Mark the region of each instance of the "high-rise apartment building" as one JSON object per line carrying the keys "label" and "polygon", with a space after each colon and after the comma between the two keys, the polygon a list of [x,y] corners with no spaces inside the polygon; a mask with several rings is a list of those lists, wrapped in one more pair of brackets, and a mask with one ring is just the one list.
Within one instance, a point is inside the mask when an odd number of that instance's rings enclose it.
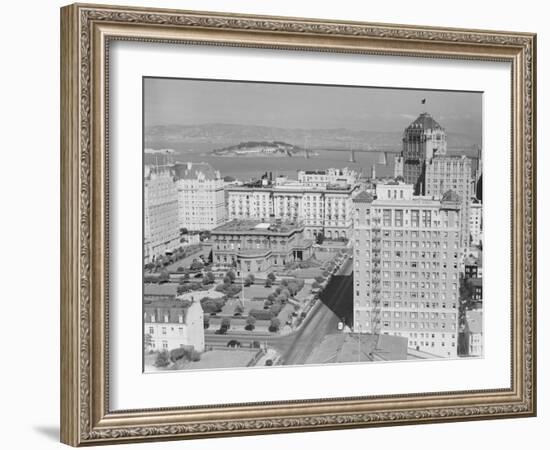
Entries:
{"label": "high-rise apartment building", "polygon": [[144,263],[148,263],[168,251],[172,250],[179,245],[178,206],[177,190],[174,181],[174,176],[172,168],[168,166],[146,166],[144,182]]}
{"label": "high-rise apartment building", "polygon": [[469,246],[470,231],[469,226],[470,207],[472,194],[472,174],[471,159],[464,156],[437,156],[426,162],[425,175],[425,195],[439,200],[445,193],[451,190],[458,194],[461,199],[463,217],[461,221],[462,226],[461,231],[461,245],[464,250]]}
{"label": "high-rise apartment building", "polygon": [[354,314],[353,327],[355,332],[396,335],[407,338],[409,347],[427,353],[444,357],[454,357],[457,353],[459,285],[460,260],[461,198],[453,191],[446,192],[439,201],[413,195],[414,185],[394,182],[389,184],[377,184],[375,196],[364,191],[354,198]]}
{"label": "high-rise apartment building", "polygon": [[209,163],[189,163],[179,163],[175,165],[175,182],[177,189],[178,205],[177,209],[178,213],[179,227],[194,231],[210,230],[224,223],[226,219],[224,188],[224,182],[219,172],[213,169]]}

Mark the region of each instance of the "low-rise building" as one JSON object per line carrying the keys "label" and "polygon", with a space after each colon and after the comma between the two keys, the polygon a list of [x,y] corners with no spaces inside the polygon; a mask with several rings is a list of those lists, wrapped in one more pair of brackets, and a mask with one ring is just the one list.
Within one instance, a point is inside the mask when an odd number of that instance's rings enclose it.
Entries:
{"label": "low-rise building", "polygon": [[482,257],[477,257],[469,256],[465,258],[464,267],[464,275],[466,279],[481,278],[483,274],[482,265]]}
{"label": "low-rise building", "polygon": [[145,344],[150,350],[168,351],[179,348],[192,346],[197,352],[203,352],[205,348],[204,329],[204,316],[200,301],[189,301],[176,299],[144,300],[144,334],[146,338]]}
{"label": "low-rise building", "polygon": [[465,327],[463,332],[468,356],[474,356],[479,357],[483,356],[483,315],[481,311],[478,310],[466,311]]}
{"label": "low-rise building", "polygon": [[482,301],[483,299],[482,282],[482,278],[476,277],[478,278],[471,278],[470,281],[472,288],[472,299],[478,301]]}
{"label": "low-rise building", "polygon": [[213,230],[211,236],[213,259],[214,264],[235,268],[238,276],[245,276],[251,273],[266,272],[278,267],[282,267],[289,262],[304,260],[311,257],[313,240],[304,238],[304,224],[280,221],[268,222],[249,220],[233,220]]}
{"label": "low-rise building", "polygon": [[329,185],[353,185],[357,184],[359,177],[359,173],[356,171],[346,167],[344,168],[331,168],[320,170],[302,170],[298,171],[298,181],[305,186],[321,188],[325,188]]}
{"label": "low-rise building", "polygon": [[482,243],[483,235],[482,236],[483,228],[482,203],[478,199],[473,199],[470,204],[469,227],[469,232],[471,244],[478,246]]}

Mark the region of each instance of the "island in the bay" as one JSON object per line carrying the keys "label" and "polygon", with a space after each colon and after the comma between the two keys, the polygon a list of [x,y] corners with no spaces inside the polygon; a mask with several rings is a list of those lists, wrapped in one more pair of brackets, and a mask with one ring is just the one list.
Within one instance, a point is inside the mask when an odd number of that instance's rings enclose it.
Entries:
{"label": "island in the bay", "polygon": [[213,150],[211,153],[216,156],[228,157],[243,156],[252,156],[287,157],[314,156],[318,154],[313,151],[288,143],[280,141],[246,141],[235,145]]}

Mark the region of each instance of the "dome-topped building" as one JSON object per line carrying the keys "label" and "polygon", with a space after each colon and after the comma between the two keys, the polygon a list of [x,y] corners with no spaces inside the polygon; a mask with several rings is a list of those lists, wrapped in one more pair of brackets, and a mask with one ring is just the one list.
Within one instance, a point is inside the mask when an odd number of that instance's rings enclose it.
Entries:
{"label": "dome-topped building", "polygon": [[416,194],[424,194],[424,183],[425,163],[430,161],[435,156],[446,155],[447,151],[447,147],[446,134],[444,129],[429,113],[425,112],[418,116],[404,131],[403,138],[402,156],[404,160],[403,175],[405,182],[414,185]]}

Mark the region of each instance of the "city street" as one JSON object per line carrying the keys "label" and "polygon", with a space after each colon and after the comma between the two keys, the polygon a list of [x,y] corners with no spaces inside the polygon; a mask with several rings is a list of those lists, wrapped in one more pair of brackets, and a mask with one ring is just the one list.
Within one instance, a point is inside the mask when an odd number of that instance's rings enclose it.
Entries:
{"label": "city street", "polygon": [[353,297],[353,278],[352,271],[353,261],[349,258],[333,277],[321,295],[321,299],[312,309],[298,330],[283,336],[271,333],[232,333],[225,335],[206,334],[206,346],[220,347],[226,345],[228,341],[234,339],[239,341],[243,347],[248,347],[256,340],[263,346],[265,344],[277,350],[282,356],[282,365],[297,365],[304,364],[316,345],[320,343],[327,334],[336,333],[338,323],[343,317],[348,325],[351,320],[351,316]]}

